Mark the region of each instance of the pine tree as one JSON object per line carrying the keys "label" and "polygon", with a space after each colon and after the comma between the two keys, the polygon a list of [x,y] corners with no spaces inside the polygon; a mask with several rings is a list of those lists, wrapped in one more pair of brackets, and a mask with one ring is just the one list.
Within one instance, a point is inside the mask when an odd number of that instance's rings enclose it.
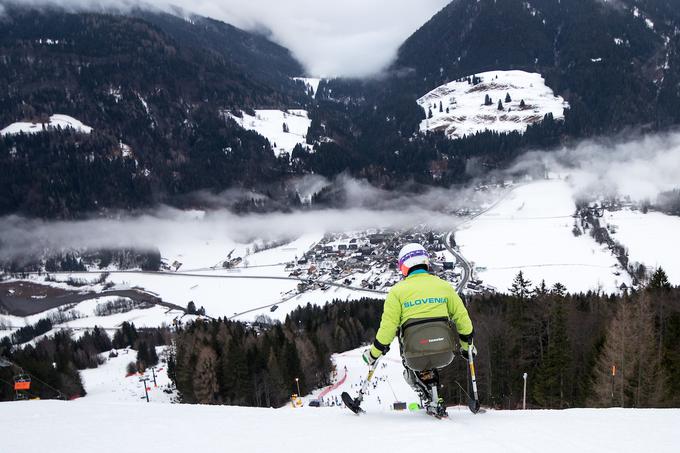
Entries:
{"label": "pine tree", "polygon": [[503,104],[501,100],[499,99],[497,107],[497,110],[501,111],[504,110]]}
{"label": "pine tree", "polygon": [[520,108],[522,109],[526,107],[525,101],[522,99],[520,103]]}
{"label": "pine tree", "polygon": [[671,289],[671,286],[669,282],[666,274],[662,267],[659,267],[654,273],[651,278],[647,287],[648,289],[653,290],[662,290],[667,291]]}
{"label": "pine tree", "polygon": [[433,117],[433,113],[431,107],[428,111],[428,119],[431,119]]}
{"label": "pine tree", "polygon": [[286,122],[284,122],[282,128],[283,132],[285,133],[289,133],[289,127]]}
{"label": "pine tree", "polygon": [[[633,299],[625,297],[619,302],[616,314],[607,328],[605,343],[595,369],[595,380],[593,386],[593,396],[590,403],[597,406],[646,407],[655,407],[663,402],[665,382],[655,335],[654,318],[647,295],[643,294]],[[616,367],[616,375],[612,383],[612,367]]]}
{"label": "pine tree", "polygon": [[146,369],[149,363],[149,352],[148,347],[146,342],[140,341],[137,347],[138,348],[136,362],[137,360],[137,365],[138,369],[142,371]]}
{"label": "pine tree", "polygon": [[512,102],[512,100],[509,94],[510,93],[506,93],[505,102],[506,104]]}
{"label": "pine tree", "polygon": [[533,387],[534,398],[538,404],[545,408],[565,408],[565,394],[567,383],[569,379],[570,355],[571,348],[567,334],[565,313],[561,301],[554,301],[549,320],[547,348],[545,356],[537,371]]}
{"label": "pine tree", "polygon": [[487,93],[485,96],[484,104],[485,106],[489,106],[493,104],[493,102],[491,98]]}
{"label": "pine tree", "polygon": [[196,307],[194,302],[192,301],[190,301],[187,305],[187,313],[190,314],[196,314]]}
{"label": "pine tree", "polygon": [[520,299],[524,299],[530,296],[531,292],[531,281],[525,279],[522,271],[519,271],[513,281],[512,285],[510,289],[510,293],[514,296]]}
{"label": "pine tree", "polygon": [[553,286],[551,292],[553,294],[559,297],[564,297],[566,293],[566,287],[562,284],[560,282],[556,282]]}
{"label": "pine tree", "polygon": [[443,105],[441,100],[439,103],[439,112],[442,113],[443,111]]}
{"label": "pine tree", "polygon": [[197,403],[204,404],[214,404],[218,402],[217,398],[219,394],[219,388],[217,380],[217,357],[215,352],[210,345],[202,345],[197,357],[193,375],[193,382],[194,395]]}

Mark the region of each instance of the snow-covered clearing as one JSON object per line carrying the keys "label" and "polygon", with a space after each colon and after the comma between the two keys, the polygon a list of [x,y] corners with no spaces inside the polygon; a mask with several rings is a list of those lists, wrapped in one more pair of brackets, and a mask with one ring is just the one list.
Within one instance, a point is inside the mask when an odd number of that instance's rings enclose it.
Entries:
{"label": "snow-covered clearing", "polygon": [[318,78],[302,77],[294,77],[293,80],[298,81],[300,81],[304,83],[308,90],[311,88],[312,92],[312,97],[315,98],[317,93],[318,87],[322,79]]}
{"label": "snow-covered clearing", "polygon": [[21,133],[30,134],[39,133],[49,129],[62,129],[71,128],[81,133],[88,134],[92,132],[92,128],[83,124],[81,121],[66,115],[58,114],[50,116],[49,121],[44,123],[18,122],[11,124],[0,131],[0,136],[13,135]]}
{"label": "snow-covered clearing", "polygon": [[[476,74],[482,81],[474,86],[466,80],[451,82],[436,88],[417,100],[427,116],[432,112],[432,117],[422,121],[420,127],[421,131],[444,131],[447,136],[453,139],[489,130],[503,133],[515,131],[524,132],[529,125],[542,121],[546,114],[551,113],[555,119],[564,119],[564,109],[570,106],[559,96],[555,96],[551,88],[547,87],[541,74],[515,70],[511,71],[493,71]],[[484,105],[487,94],[492,100],[491,105]],[[505,102],[506,95],[510,96],[512,102]],[[499,99],[503,105],[503,110],[498,109]],[[524,107],[520,105],[524,100]]]}
{"label": "snow-covered clearing", "polygon": [[539,411],[492,411],[482,415],[474,415],[463,410],[451,413],[449,420],[436,420],[422,413],[392,412],[367,413],[359,418],[344,408],[282,410],[216,406],[90,402],[86,399],[80,402],[34,401],[0,403],[0,419],[8,421],[0,425],[3,451],[31,453],[66,453],[95,451],[99,453],[139,452],[151,449],[165,453],[196,452],[348,452],[378,449],[390,452],[410,452],[424,448],[452,449],[463,452],[606,452],[632,453],[644,451],[663,453],[677,452],[680,410],[634,410],[630,409]]}
{"label": "snow-covered clearing", "polygon": [[639,211],[625,209],[620,211],[606,212],[603,220],[608,224],[614,226],[615,232],[611,237],[628,248],[630,261],[642,263],[650,269],[654,269],[660,266],[664,269],[671,283],[675,285],[680,284],[680,259],[678,255],[680,248],[680,217],[671,216],[657,212],[649,212],[645,214]]}
{"label": "snow-covered clearing", "polygon": [[630,278],[617,264],[615,258],[605,247],[598,244],[587,234],[577,237],[573,235],[575,204],[572,191],[566,182],[555,180],[530,183],[516,188],[490,210],[461,227],[455,238],[463,255],[477,267],[477,273],[483,281],[504,292],[510,288],[513,279],[520,270],[536,285],[544,279],[549,287],[558,281],[574,292],[600,289],[609,293],[618,291],[618,287],[623,283],[630,285]]}
{"label": "snow-covered clearing", "polygon": [[113,403],[121,402],[140,403],[146,403],[144,385],[140,378],[148,378],[147,385],[150,403],[169,403],[174,401],[176,396],[168,376],[166,364],[162,360],[168,348],[164,346],[156,347],[156,352],[161,360],[155,368],[156,384],[154,384],[152,369],[148,369],[142,374],[138,373],[128,376],[126,368],[130,362],[135,362],[137,352],[132,349],[125,349],[115,350],[117,357],[109,357],[109,353],[101,354],[107,362],[94,369],[87,369],[80,372],[84,387],[87,393],[85,397],[75,400],[80,403],[100,402]]}
{"label": "snow-covered clearing", "polygon": [[255,110],[255,117],[242,112],[242,119],[230,113],[230,117],[245,129],[252,130],[256,132],[269,140],[276,155],[279,156],[282,152],[292,153],[293,148],[298,144],[310,148],[306,143],[306,138],[308,130],[311,124],[307,111],[299,109],[295,110],[292,109],[287,111],[275,110]]}

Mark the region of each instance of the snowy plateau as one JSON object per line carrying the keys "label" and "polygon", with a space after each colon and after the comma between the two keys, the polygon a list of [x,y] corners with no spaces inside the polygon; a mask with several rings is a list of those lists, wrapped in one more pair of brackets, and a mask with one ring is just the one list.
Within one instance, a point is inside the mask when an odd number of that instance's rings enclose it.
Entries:
{"label": "snowy plateau", "polygon": [[[396,400],[409,403],[415,401],[415,395],[403,380],[398,355],[395,347],[379,366],[364,404],[367,413],[359,417],[334,402],[342,390],[354,395],[366,371],[357,349],[333,356],[336,366],[335,385],[304,397],[304,407],[294,408],[288,406],[277,409],[170,404],[172,397],[162,391],[166,377],[160,364],[158,388],[148,381],[151,403],[147,405],[138,375],[125,376],[124,365],[133,352],[118,351],[118,357],[111,359],[99,369],[83,372],[83,379],[89,396],[73,401],[29,401],[0,403],[2,451],[66,453],[95,451],[101,453],[139,452],[151,449],[168,453],[192,451],[203,452],[346,452],[376,449],[393,452],[410,452],[430,446],[464,452],[617,452],[621,453],[647,451],[662,453],[677,451],[680,410],[646,409],[574,409],[570,410],[494,411],[474,415],[464,406],[449,407],[449,420],[436,420],[419,411],[393,411],[390,406]],[[316,408],[307,405],[310,400],[318,398],[321,392],[328,406]]]}
{"label": "snowy plateau", "polygon": [[[506,133],[515,131],[523,133],[529,125],[542,121],[546,114],[551,113],[556,120],[564,119],[564,110],[570,106],[562,97],[556,96],[550,88],[545,85],[545,81],[540,74],[516,70],[510,71],[492,71],[473,75],[481,81],[473,85],[471,76],[439,86],[416,101],[424,110],[427,118],[420,123],[420,131],[443,131],[449,138],[454,139],[488,130]],[[487,94],[492,102],[488,105],[484,105]],[[503,105],[503,110],[499,110],[498,105],[499,100]],[[506,95],[510,96],[511,101],[506,103]]]}
{"label": "snowy plateau", "polygon": [[16,122],[0,130],[0,136],[14,135],[22,133],[29,134],[39,133],[49,129],[65,129],[69,128],[81,133],[88,134],[92,132],[92,128],[84,124],[80,121],[70,116],[59,114],[50,116],[49,121],[43,123],[25,122]]}
{"label": "snowy plateau", "polygon": [[311,146],[306,144],[306,137],[311,121],[306,110],[298,109],[292,109],[287,111],[275,110],[255,110],[254,117],[243,112],[241,117],[231,114],[228,115],[241,126],[245,129],[254,131],[268,139],[276,156],[278,156],[285,152],[291,154],[293,149],[297,144],[301,144],[311,150]]}

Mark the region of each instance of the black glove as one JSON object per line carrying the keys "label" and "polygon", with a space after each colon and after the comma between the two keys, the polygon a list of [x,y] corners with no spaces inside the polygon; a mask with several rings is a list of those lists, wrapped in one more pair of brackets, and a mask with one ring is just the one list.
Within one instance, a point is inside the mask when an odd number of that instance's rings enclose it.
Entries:
{"label": "black glove", "polygon": [[474,331],[472,331],[468,334],[464,335],[459,333],[459,336],[461,344],[460,354],[467,360],[469,360],[469,355],[468,351],[471,347],[473,355],[473,359],[477,354],[477,352],[473,345],[473,337]]}
{"label": "black glove", "polygon": [[469,345],[467,350],[463,347],[460,348],[460,354],[467,360],[469,360],[469,351],[472,350],[472,352],[473,358],[477,356],[477,351],[474,345]]}

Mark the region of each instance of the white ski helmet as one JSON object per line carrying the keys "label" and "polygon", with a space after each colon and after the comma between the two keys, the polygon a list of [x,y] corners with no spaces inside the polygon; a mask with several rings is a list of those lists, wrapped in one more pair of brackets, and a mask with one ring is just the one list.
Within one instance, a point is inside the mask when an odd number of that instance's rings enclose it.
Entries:
{"label": "white ski helmet", "polygon": [[417,243],[409,243],[402,247],[399,253],[398,264],[400,270],[404,276],[407,276],[410,269],[415,266],[423,264],[429,266],[429,254],[423,246]]}

